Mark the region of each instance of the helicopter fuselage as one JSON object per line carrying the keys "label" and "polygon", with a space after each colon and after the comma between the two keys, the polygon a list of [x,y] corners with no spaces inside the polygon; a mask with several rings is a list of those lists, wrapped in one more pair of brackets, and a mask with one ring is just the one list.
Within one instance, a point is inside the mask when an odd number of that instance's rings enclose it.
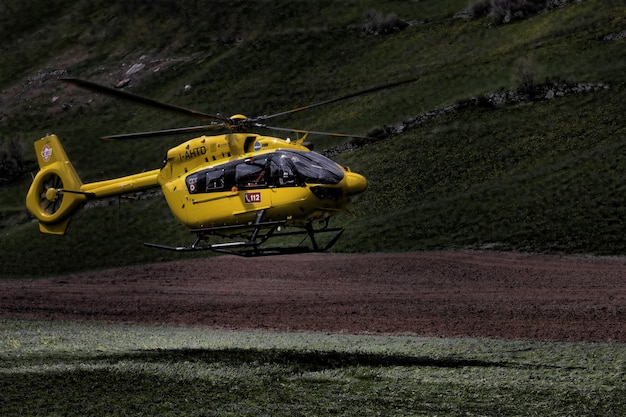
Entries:
{"label": "helicopter fuselage", "polygon": [[165,162],[158,175],[157,180],[174,216],[190,228],[204,228],[237,224],[246,224],[254,221],[258,212],[263,209],[266,220],[286,220],[288,225],[301,226],[314,219],[323,218],[345,211],[352,197],[366,190],[367,182],[363,176],[352,172],[331,160],[310,150],[299,143],[271,137],[244,133],[234,133],[223,135],[198,137],[169,150]]}
{"label": "helicopter fuselage", "polygon": [[72,214],[86,201],[128,194],[153,188],[160,187],[173,215],[182,223],[192,229],[248,224],[258,220],[258,213],[262,212],[264,221],[282,221],[287,226],[304,227],[314,219],[323,219],[347,210],[350,200],[367,189],[367,182],[364,177],[305,147],[300,142],[246,133],[232,133],[215,136],[202,136],[183,143],[169,150],[161,168],[128,176],[92,183],[82,183],[55,135],[50,135],[36,142],[35,147],[40,169],[27,196],[27,207],[39,219],[41,232],[64,234]]}

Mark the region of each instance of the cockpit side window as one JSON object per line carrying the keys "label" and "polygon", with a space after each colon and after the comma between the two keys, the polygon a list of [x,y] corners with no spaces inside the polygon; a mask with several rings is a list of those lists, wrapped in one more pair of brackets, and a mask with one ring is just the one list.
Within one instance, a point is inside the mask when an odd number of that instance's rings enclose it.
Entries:
{"label": "cockpit side window", "polygon": [[271,163],[271,169],[273,181],[273,185],[280,187],[299,186],[300,182],[288,155],[282,153],[278,153],[273,156]]}
{"label": "cockpit side window", "polygon": [[254,160],[250,159],[238,164],[235,168],[235,184],[241,189],[254,188],[268,186],[268,179],[270,176],[268,161],[266,159],[260,160]]}
{"label": "cockpit side window", "polygon": [[303,186],[307,183],[314,184],[337,184],[344,178],[344,172],[335,162],[317,153],[287,150],[279,150],[273,153],[265,154],[260,157],[233,161],[190,174],[186,179],[187,188],[190,194],[229,191],[235,186],[239,189],[250,189],[268,187],[290,187]]}

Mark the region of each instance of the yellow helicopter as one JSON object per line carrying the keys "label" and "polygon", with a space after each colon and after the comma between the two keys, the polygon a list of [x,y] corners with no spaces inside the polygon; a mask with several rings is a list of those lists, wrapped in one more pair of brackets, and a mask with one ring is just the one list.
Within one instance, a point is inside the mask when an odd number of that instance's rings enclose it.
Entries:
{"label": "yellow helicopter", "polygon": [[[160,168],[136,174],[93,183],[83,183],[75,170],[56,135],[48,135],[34,143],[39,169],[26,197],[26,207],[38,219],[41,232],[61,235],[65,233],[72,215],[89,200],[120,196],[160,187],[172,214],[196,236],[189,246],[172,246],[150,243],[144,245],[181,252],[203,250],[250,256],[309,251],[325,251],[334,245],[343,232],[343,228],[329,227],[331,216],[347,211],[352,199],[367,189],[367,179],[304,145],[308,133],[357,138],[361,136],[293,129],[264,125],[264,121],[271,118],[308,109],[413,81],[407,80],[370,88],[352,94],[275,114],[253,118],[237,115],[227,118],[169,104],[78,78],[63,78],[64,81],[89,90],[122,98],[163,109],[210,120],[208,125],[108,136],[101,139],[126,139],[227,129],[229,133],[193,138],[169,150]],[[299,245],[294,247],[265,247],[270,238],[303,234],[313,247]],[[257,128],[303,133],[304,137],[295,141],[245,132]],[[318,233],[332,233],[333,237],[323,246],[318,244],[316,237]]]}

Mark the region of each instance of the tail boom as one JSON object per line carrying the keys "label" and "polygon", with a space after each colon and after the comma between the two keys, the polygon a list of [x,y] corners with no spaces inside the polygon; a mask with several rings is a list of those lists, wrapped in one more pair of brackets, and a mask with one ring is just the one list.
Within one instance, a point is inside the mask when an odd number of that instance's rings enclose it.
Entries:
{"label": "tail boom", "polygon": [[98,182],[83,184],[71,163],[56,135],[49,135],[37,141],[34,145],[40,170],[36,175],[26,197],[26,205],[29,211],[38,219],[41,232],[61,235],[65,233],[72,215],[89,199],[97,199],[120,195],[152,188],[157,186],[158,169],[120,178]]}

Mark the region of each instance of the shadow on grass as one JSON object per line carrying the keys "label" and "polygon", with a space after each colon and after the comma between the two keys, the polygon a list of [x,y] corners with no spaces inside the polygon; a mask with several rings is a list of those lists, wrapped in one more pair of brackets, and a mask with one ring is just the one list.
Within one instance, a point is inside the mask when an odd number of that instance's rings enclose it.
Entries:
{"label": "shadow on grass", "polygon": [[[259,415],[258,410],[274,409],[278,403],[286,409],[297,406],[309,411],[300,415],[321,415],[329,403],[341,407],[350,406],[349,415],[363,415],[363,411],[391,407],[412,407],[422,403],[424,414],[432,414],[434,410],[449,411],[450,401],[466,400],[470,407],[483,407],[482,403],[475,403],[473,381],[458,385],[456,372],[448,373],[437,382],[424,382],[421,378],[402,380],[392,386],[400,392],[410,392],[409,397],[390,395],[390,388],[378,382],[378,372],[372,373],[371,368],[422,367],[445,369],[479,368],[478,375],[489,375],[480,371],[492,368],[511,369],[496,372],[508,383],[497,384],[482,394],[486,398],[517,398],[523,405],[536,401],[532,395],[551,396],[564,386],[558,385],[551,391],[530,392],[524,378],[519,379],[515,370],[528,369],[531,373],[542,368],[564,368],[559,366],[508,361],[471,359],[449,356],[442,358],[401,354],[267,348],[230,348],[226,349],[156,349],[95,355],[91,352],[84,356],[53,355],[35,358],[44,367],[37,367],[38,363],[20,364],[11,372],[0,373],[0,389],[4,396],[0,404],[0,415],[202,415],[197,410],[213,410],[213,416],[242,406],[242,398],[251,411],[240,415]],[[301,378],[305,373],[347,370],[348,378],[334,380]],[[524,414],[520,408],[511,413],[507,402],[489,402],[489,408],[481,414]],[[602,404],[616,405],[622,410],[621,402],[612,396]],[[361,382],[353,386],[344,382],[353,376]],[[366,386],[371,388],[372,394],[364,397],[361,391]],[[607,415],[604,408],[596,414]],[[561,405],[569,406],[569,399]],[[512,379],[521,382],[511,384]]]}
{"label": "shadow on grass", "polygon": [[130,359],[148,362],[176,362],[181,361],[211,363],[221,363],[235,365],[249,364],[290,366],[308,371],[318,371],[360,366],[371,367],[427,367],[450,368],[473,367],[487,368],[491,367],[530,368],[545,367],[547,365],[529,364],[501,361],[490,361],[452,357],[432,358],[434,357],[378,353],[371,353],[307,350],[238,348],[213,350],[207,349],[141,350],[125,356],[125,359]]}

